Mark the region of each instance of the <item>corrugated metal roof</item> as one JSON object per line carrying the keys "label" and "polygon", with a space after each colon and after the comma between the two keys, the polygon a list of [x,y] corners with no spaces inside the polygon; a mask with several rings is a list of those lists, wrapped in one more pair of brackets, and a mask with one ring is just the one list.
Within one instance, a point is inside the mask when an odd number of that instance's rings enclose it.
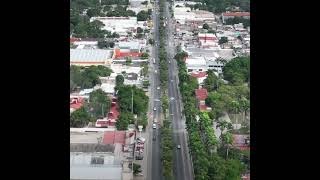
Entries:
{"label": "corrugated metal roof", "polygon": [[111,58],[113,50],[92,49],[70,49],[70,62],[98,62],[96,61],[102,62],[106,61],[109,58]]}

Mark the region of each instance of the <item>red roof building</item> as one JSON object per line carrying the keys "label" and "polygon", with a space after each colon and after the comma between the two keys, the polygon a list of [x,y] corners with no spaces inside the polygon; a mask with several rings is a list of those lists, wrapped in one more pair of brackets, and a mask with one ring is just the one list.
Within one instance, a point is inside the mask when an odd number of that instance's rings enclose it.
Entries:
{"label": "red roof building", "polygon": [[203,88],[199,89],[197,89],[195,90],[196,98],[200,101],[201,101],[205,100],[208,96],[208,94],[207,89]]}
{"label": "red roof building", "polygon": [[84,100],[84,98],[82,97],[72,97],[74,98],[70,98],[70,108],[77,110],[78,109],[82,107]]}
{"label": "red roof building", "polygon": [[103,140],[103,144],[114,144],[118,143],[123,145],[125,144],[126,132],[124,131],[106,131],[104,134]]}
{"label": "red roof building", "polygon": [[197,78],[202,78],[207,76],[207,73],[205,72],[200,72],[196,73],[192,73],[191,76]]}
{"label": "red roof building", "polygon": [[77,38],[70,38],[70,43],[72,43],[76,41],[79,41],[81,39]]}
{"label": "red roof building", "polygon": [[139,57],[143,54],[142,53],[138,52],[125,52],[121,51],[121,49],[116,48],[115,51],[115,59],[119,58],[130,57]]}

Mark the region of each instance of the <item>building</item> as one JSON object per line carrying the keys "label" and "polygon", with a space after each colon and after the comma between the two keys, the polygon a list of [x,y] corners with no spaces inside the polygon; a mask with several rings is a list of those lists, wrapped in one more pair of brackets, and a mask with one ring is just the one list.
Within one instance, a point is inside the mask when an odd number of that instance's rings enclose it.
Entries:
{"label": "building", "polygon": [[84,66],[99,65],[110,65],[112,61],[113,57],[113,50],[92,49],[91,49],[70,49],[70,65]]}
{"label": "building", "polygon": [[204,57],[194,57],[196,58],[187,57],[185,63],[186,63],[187,71],[188,73],[197,72],[202,72],[207,71],[206,59],[205,61]]}
{"label": "building", "polygon": [[71,113],[78,109],[82,107],[84,102],[84,98],[82,97],[78,97],[72,96],[74,97],[70,96],[70,113]]}
{"label": "building", "polygon": [[195,78],[197,78],[199,86],[200,84],[200,87],[203,83],[203,82],[207,77],[207,73],[205,72],[198,72],[196,73],[191,73],[191,76]]}
{"label": "building", "polygon": [[70,132],[70,179],[79,180],[97,179],[106,180],[130,180],[132,177],[132,171],[128,168],[128,164],[132,162],[126,159],[132,157],[132,153],[124,152],[123,146],[129,145],[129,148],[133,141],[135,133],[128,131],[107,131],[103,132]]}
{"label": "building", "polygon": [[233,147],[237,148],[241,150],[250,150],[250,135],[248,134],[233,134]]}
{"label": "building", "polygon": [[127,85],[134,85],[140,87],[142,84],[142,79],[140,78],[138,74],[134,73],[126,73],[125,75],[124,84]]}
{"label": "building", "polygon": [[250,19],[250,12],[224,12],[226,13],[222,13],[222,20],[224,24],[226,20],[230,18],[238,17],[242,17],[246,19]]}
{"label": "building", "polygon": [[119,42],[115,48],[114,50],[115,58],[116,59],[128,57],[140,57],[142,55],[141,50],[141,46],[139,41],[132,41],[126,42],[127,41],[123,42]]}
{"label": "building", "polygon": [[207,111],[211,110],[211,108],[206,106],[205,101],[205,100],[208,96],[208,94],[207,89],[203,88],[199,88],[201,89],[197,89],[195,90],[196,98],[198,102],[198,107],[200,111]]}
{"label": "building", "polygon": [[106,30],[112,32],[112,33],[115,32],[119,34],[121,36],[127,35],[127,32],[131,32],[137,28],[137,17],[93,17],[90,19],[90,23],[91,22],[95,20],[101,21],[105,26],[101,29]]}

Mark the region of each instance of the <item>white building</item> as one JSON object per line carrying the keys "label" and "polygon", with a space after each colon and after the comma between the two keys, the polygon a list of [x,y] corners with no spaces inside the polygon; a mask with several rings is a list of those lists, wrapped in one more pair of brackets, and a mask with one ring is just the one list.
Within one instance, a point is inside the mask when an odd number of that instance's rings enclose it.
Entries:
{"label": "white building", "polygon": [[205,61],[204,57],[196,57],[194,58],[186,58],[186,65],[188,73],[196,72],[200,72],[207,71],[206,59]]}
{"label": "white building", "polygon": [[112,61],[113,57],[113,50],[92,49],[91,49],[70,49],[70,65],[86,66],[97,65],[110,65]]}

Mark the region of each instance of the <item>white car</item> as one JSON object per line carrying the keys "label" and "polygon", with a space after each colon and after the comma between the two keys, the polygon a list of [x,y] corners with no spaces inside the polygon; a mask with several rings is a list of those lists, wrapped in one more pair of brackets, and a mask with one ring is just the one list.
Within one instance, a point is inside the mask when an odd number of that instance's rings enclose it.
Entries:
{"label": "white car", "polygon": [[152,125],[153,129],[156,129],[156,124],[155,123]]}
{"label": "white car", "polygon": [[156,111],[156,107],[154,107],[153,110]]}
{"label": "white car", "polygon": [[157,90],[160,90],[160,87],[158,85]]}
{"label": "white car", "polygon": [[179,145],[177,145],[177,149],[181,149],[181,146]]}
{"label": "white car", "polygon": [[155,73],[157,73],[157,70],[155,70]]}

